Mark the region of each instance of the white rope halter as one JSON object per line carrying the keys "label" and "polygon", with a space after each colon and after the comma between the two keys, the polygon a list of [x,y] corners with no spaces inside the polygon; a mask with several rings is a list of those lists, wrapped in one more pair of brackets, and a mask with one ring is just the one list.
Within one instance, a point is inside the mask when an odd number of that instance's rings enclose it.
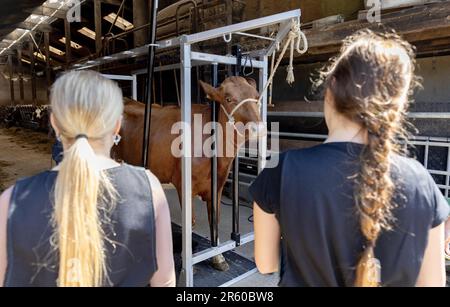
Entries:
{"label": "white rope halter", "polygon": [[[257,104],[259,110],[261,110],[262,100],[263,96],[267,90],[269,86],[271,86],[276,72],[283,58],[289,47],[290,47],[289,65],[287,69],[288,73],[286,80],[291,85],[295,80],[293,69],[293,65],[294,51],[298,52],[299,54],[303,54],[307,52],[308,48],[308,41],[306,36],[301,30],[300,21],[293,19],[291,22],[291,30],[288,37],[275,65],[274,61],[276,50],[274,52],[272,62],[272,71],[265,85],[260,94],[259,99],[254,99],[250,98],[242,101],[237,105],[233,109],[229,114],[221,103],[221,107],[228,119],[229,123],[233,124],[235,129],[235,120],[234,115],[238,109],[246,103],[253,102]],[[301,47],[303,42],[303,49]],[[225,40],[227,38],[224,36]]]}
{"label": "white rope halter", "polygon": [[234,107],[230,113],[228,113],[225,107],[221,103],[221,107],[228,119],[228,122],[232,124],[236,123],[235,122],[234,113],[235,115],[236,111],[246,103],[253,102],[257,104],[259,111],[261,107],[261,100],[254,99],[250,98],[249,98],[242,101],[237,105]]}

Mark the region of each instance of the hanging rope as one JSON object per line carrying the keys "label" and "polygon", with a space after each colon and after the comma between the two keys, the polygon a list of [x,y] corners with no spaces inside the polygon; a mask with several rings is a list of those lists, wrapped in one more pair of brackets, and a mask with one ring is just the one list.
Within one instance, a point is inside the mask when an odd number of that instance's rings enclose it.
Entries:
{"label": "hanging rope", "polygon": [[[290,63],[288,67],[288,74],[286,80],[290,85],[295,81],[295,77],[293,71],[293,66],[294,50],[301,54],[307,53],[308,47],[308,42],[305,34],[301,31],[299,21],[293,19],[291,30],[288,36],[288,38],[269,77],[266,84],[260,94],[260,97],[257,103],[260,104],[263,97],[269,86],[273,83],[273,79],[278,68],[283,58],[286,53],[288,48],[291,47],[290,58]],[[301,50],[300,48],[303,41],[303,47]]]}
{"label": "hanging rope", "polygon": [[[290,60],[289,65],[287,69],[288,73],[286,80],[290,85],[295,82],[295,78],[293,69],[294,49],[297,53],[302,54],[306,53],[308,49],[308,42],[305,34],[301,30],[300,25],[298,21],[292,23],[292,28],[289,34],[290,46]],[[303,41],[303,48],[301,49],[301,45]]]}
{"label": "hanging rope", "polygon": [[[290,33],[289,32],[288,38],[281,52],[275,65],[273,65],[276,53],[276,49],[273,54],[272,65],[272,70],[270,75],[264,87],[260,93],[260,96],[258,100],[254,99],[246,99],[242,101],[230,112],[227,111],[223,105],[221,105],[224,112],[228,119],[228,123],[232,124],[238,135],[243,136],[238,130],[235,125],[235,121],[233,116],[236,111],[244,104],[249,102],[256,103],[259,108],[261,107],[262,98],[264,97],[264,93],[268,90],[269,86],[272,87],[273,79],[278,68],[283,58],[286,53],[288,48],[291,47],[290,58],[290,63],[288,67],[288,75],[286,81],[291,85],[295,80],[293,69],[293,64],[294,50],[301,54],[307,53],[308,47],[308,43],[305,34],[301,31],[299,21],[293,20]],[[300,48],[303,41],[303,47],[301,50]],[[270,96],[270,105],[272,101]]]}
{"label": "hanging rope", "polygon": [[[273,100],[273,83],[271,83],[269,87],[269,91],[268,96],[269,96],[268,107],[274,107]],[[275,63],[276,53],[277,50],[275,49],[272,56],[271,61],[271,70],[269,71],[273,72]]]}

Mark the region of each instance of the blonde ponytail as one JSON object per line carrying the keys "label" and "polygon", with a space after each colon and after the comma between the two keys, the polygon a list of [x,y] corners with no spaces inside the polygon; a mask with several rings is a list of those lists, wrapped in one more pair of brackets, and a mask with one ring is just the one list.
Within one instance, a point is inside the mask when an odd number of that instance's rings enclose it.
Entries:
{"label": "blonde ponytail", "polygon": [[72,72],[65,75],[56,81],[52,93],[52,110],[56,124],[60,130],[63,143],[71,145],[64,151],[64,158],[59,168],[54,191],[54,241],[59,254],[59,271],[57,284],[64,287],[68,286],[95,287],[107,285],[108,281],[107,261],[105,255],[105,245],[106,237],[103,229],[116,198],[116,191],[105,173],[95,165],[96,155],[89,142],[92,139],[99,139],[112,136],[113,129],[123,110],[123,105],[121,91],[114,83],[93,72]]}

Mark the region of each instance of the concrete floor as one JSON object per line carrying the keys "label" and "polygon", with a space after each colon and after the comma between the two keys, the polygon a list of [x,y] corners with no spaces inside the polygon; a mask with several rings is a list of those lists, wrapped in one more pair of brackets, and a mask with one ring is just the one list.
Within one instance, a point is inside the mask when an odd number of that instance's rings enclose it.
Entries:
{"label": "concrete floor", "polygon": [[[196,197],[193,204],[195,206],[196,224],[194,228],[194,232],[204,237],[210,238],[206,206],[206,204]],[[273,287],[277,286],[278,280],[278,276],[276,275],[265,276],[258,273],[255,273],[233,285],[239,287]],[[221,205],[221,222],[219,225],[219,237],[222,242],[229,240],[232,229],[232,213],[231,206]],[[179,203],[177,192],[172,185],[164,185],[164,189],[169,203],[172,220],[176,224],[181,225],[181,209]],[[253,231],[253,224],[247,220],[252,214],[252,209],[242,206],[240,208],[240,231],[242,235]],[[245,257],[254,261],[253,251],[254,243],[249,243],[235,249],[235,252]],[[229,202],[226,198],[225,201]]]}

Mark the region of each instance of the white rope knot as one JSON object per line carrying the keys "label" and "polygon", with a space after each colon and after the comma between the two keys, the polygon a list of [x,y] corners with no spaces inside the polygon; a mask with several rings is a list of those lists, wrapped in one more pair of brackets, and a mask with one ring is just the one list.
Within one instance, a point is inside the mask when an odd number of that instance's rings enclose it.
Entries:
{"label": "white rope knot", "polygon": [[[290,45],[290,58],[289,65],[287,69],[288,74],[287,75],[286,80],[289,85],[293,84],[295,81],[294,69],[293,65],[294,53],[294,49],[298,54],[303,54],[307,52],[308,48],[308,42],[305,34],[301,30],[300,26],[299,21],[292,20],[292,25],[291,32],[290,30],[288,41],[285,45]],[[303,41],[303,49],[301,47]]]}
{"label": "white rope knot", "polygon": [[259,100],[250,98],[242,101],[232,109],[232,110],[229,114],[225,107],[221,104],[221,107],[228,119],[228,122],[232,124],[236,123],[235,122],[234,113],[235,115],[236,111],[246,103],[252,102],[256,103],[260,111],[261,107],[261,100]]}

